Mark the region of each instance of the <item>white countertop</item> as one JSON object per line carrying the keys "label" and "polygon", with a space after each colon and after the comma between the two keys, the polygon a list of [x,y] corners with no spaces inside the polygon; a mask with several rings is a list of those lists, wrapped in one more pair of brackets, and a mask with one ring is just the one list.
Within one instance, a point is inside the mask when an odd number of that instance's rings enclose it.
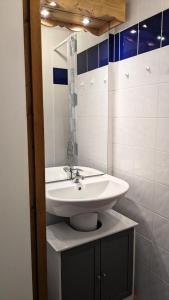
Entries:
{"label": "white countertop", "polygon": [[102,225],[98,230],[90,232],[80,232],[75,230],[66,223],[65,222],[61,222],[54,225],[47,226],[47,243],[57,252],[59,252],[67,250],[95,240],[101,239],[102,238],[134,227],[139,224],[132,220],[113,210],[109,210],[99,214],[99,219]]}

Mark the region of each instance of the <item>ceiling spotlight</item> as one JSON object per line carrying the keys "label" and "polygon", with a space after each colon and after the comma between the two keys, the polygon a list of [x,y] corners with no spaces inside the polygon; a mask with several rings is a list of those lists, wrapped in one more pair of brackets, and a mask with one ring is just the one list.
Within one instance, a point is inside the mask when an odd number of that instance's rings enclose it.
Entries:
{"label": "ceiling spotlight", "polygon": [[41,10],[41,14],[43,17],[47,17],[49,14],[48,10],[44,9]]}
{"label": "ceiling spotlight", "polygon": [[157,39],[160,40],[164,41],[165,39],[165,37],[163,36],[157,36]]}
{"label": "ceiling spotlight", "polygon": [[129,32],[132,34],[134,34],[138,32],[134,29]]}
{"label": "ceiling spotlight", "polygon": [[90,22],[89,18],[85,17],[82,22],[83,22],[83,23],[85,26],[89,24]]}
{"label": "ceiling spotlight", "polygon": [[143,28],[147,28],[148,26],[145,24],[142,25]]}
{"label": "ceiling spotlight", "polygon": [[53,1],[49,3],[50,6],[55,7],[56,6],[56,2]]}

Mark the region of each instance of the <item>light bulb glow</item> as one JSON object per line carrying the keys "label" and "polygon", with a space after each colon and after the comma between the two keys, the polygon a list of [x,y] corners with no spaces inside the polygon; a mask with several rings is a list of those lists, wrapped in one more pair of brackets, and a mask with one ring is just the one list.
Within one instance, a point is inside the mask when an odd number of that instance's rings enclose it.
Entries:
{"label": "light bulb glow", "polygon": [[44,9],[41,10],[41,14],[43,17],[47,17],[49,14],[48,10]]}
{"label": "light bulb glow", "polygon": [[163,36],[157,36],[157,39],[160,40],[164,41],[165,39],[165,37]]}
{"label": "light bulb glow", "polygon": [[90,22],[89,18],[85,17],[82,22],[83,22],[83,23],[85,26],[89,24]]}
{"label": "light bulb glow", "polygon": [[138,32],[134,29],[129,32],[132,34],[134,34]]}
{"label": "light bulb glow", "polygon": [[56,2],[53,1],[49,3],[50,6],[55,7],[56,6]]}

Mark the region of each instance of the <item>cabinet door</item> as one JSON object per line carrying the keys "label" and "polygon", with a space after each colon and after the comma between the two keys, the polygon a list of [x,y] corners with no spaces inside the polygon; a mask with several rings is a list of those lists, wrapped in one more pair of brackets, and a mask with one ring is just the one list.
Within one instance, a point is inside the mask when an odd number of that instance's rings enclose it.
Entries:
{"label": "cabinet door", "polygon": [[100,300],[100,277],[98,276],[100,273],[100,242],[99,241],[91,243],[63,252],[61,259],[61,266],[62,288],[62,300]]}
{"label": "cabinet door", "polygon": [[101,300],[120,300],[132,294],[132,288],[133,266],[133,241],[134,231],[135,230],[131,229],[103,239],[101,241],[101,296]]}

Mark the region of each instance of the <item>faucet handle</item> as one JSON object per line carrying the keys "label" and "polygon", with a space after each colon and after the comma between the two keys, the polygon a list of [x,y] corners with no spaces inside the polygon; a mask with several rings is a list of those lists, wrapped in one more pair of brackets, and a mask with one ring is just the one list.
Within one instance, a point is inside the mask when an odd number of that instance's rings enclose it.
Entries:
{"label": "faucet handle", "polygon": [[84,179],[85,178],[81,175],[80,174],[78,169],[77,168],[76,173],[72,173],[74,174],[74,181],[75,183],[79,183],[79,181]]}
{"label": "faucet handle", "polygon": [[67,167],[65,167],[62,169],[66,172],[70,172],[71,168],[66,166]]}

